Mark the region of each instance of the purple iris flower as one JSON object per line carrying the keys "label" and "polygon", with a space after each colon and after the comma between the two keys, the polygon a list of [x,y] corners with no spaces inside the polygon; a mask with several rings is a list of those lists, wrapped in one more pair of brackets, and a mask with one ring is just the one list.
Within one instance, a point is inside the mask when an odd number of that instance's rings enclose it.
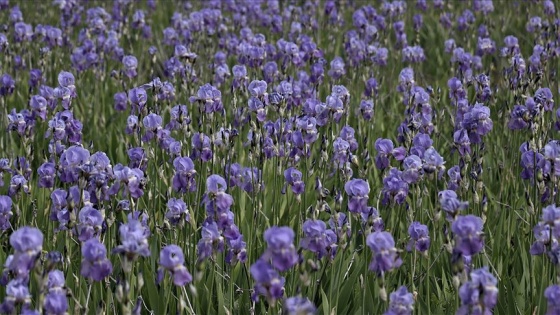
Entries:
{"label": "purple iris flower", "polygon": [[174,159],[173,164],[175,171],[172,184],[175,191],[183,193],[196,190],[196,185],[194,176],[196,175],[196,171],[194,168],[194,164],[192,160],[188,157],[178,157]]}
{"label": "purple iris flower", "polygon": [[305,192],[305,184],[302,180],[302,173],[298,170],[292,167],[291,167],[284,171],[284,176],[287,184],[290,185],[292,190],[294,194],[299,195]]}
{"label": "purple iris flower", "polygon": [[208,177],[206,183],[206,194],[203,199],[203,201],[206,205],[207,214],[211,217],[221,214],[229,210],[232,205],[234,201],[232,196],[226,193],[227,188],[227,184],[224,178],[218,175],[214,174]]}
{"label": "purple iris flower", "polygon": [[483,250],[484,246],[484,241],[482,229],[483,229],[483,222],[481,218],[473,215],[467,215],[463,216],[458,216],[452,224],[452,231],[455,237],[456,242],[455,245],[455,250],[466,256],[471,256]]}
{"label": "purple iris flower", "polygon": [[172,225],[179,225],[183,222],[190,222],[190,215],[188,211],[186,203],[181,199],[170,198],[167,203],[167,207],[168,211],[166,212],[165,216],[169,221]]}
{"label": "purple iris flower", "polygon": [[89,206],[85,206],[87,207],[82,208],[78,214],[78,224],[76,227],[76,233],[80,241],[84,242],[92,238],[100,237],[102,226],[104,220],[101,212],[94,208]]}
{"label": "purple iris flower", "polygon": [[301,247],[314,253],[317,255],[318,259],[320,259],[333,249],[336,249],[337,236],[333,230],[327,228],[325,222],[318,220],[306,220],[303,225],[304,238],[301,239]]}
{"label": "purple iris flower", "polygon": [[251,298],[255,301],[259,301],[259,296],[265,296],[269,303],[274,304],[275,301],[283,297],[285,289],[284,288],[285,278],[280,276],[276,270],[266,261],[261,258],[250,267],[250,272],[256,283],[255,284],[254,291]]}
{"label": "purple iris flower", "polygon": [[316,314],[317,310],[314,304],[307,298],[296,296],[298,297],[292,297],[288,298],[284,301],[283,308],[283,312],[287,315],[311,315]]}
{"label": "purple iris flower", "polygon": [[13,214],[11,210],[12,206],[12,199],[8,196],[6,196],[0,195],[0,230],[5,231],[11,227],[11,225],[10,220]]}
{"label": "purple iris flower", "polygon": [[348,206],[348,211],[355,214],[363,212],[367,209],[367,204],[369,197],[370,188],[368,182],[362,179],[352,179],[345,184],[344,188],[349,197]]}
{"label": "purple iris flower", "polygon": [[113,269],[111,262],[106,258],[107,252],[106,247],[96,238],[92,238],[82,244],[82,255],[83,259],[81,265],[81,275],[94,281],[101,281],[112,273]]}
{"label": "purple iris flower", "polygon": [[480,314],[491,314],[494,307],[496,306],[498,297],[498,280],[489,272],[487,266],[473,271],[470,274],[470,280],[462,285],[459,289],[459,295],[461,302],[461,306],[456,313],[457,315]]}
{"label": "purple iris flower", "polygon": [[38,187],[45,188],[53,188],[54,186],[54,181],[56,177],[56,175],[55,164],[50,162],[46,162],[39,167],[37,171],[39,178]]}
{"label": "purple iris flower", "polygon": [[69,306],[67,297],[65,293],[54,292],[50,292],[46,294],[44,302],[44,308],[47,314],[60,315],[66,314]]}
{"label": "purple iris flower", "polygon": [[409,191],[409,187],[408,183],[404,180],[403,176],[403,172],[395,168],[391,168],[388,173],[383,179],[383,190],[382,188],[383,199],[382,200],[383,204],[389,204],[393,202],[400,204],[404,203]]}
{"label": "purple iris flower", "polygon": [[383,231],[381,232],[374,232],[368,235],[366,242],[367,246],[372,250],[373,254],[369,269],[379,275],[397,268],[402,264],[402,260],[399,258],[397,249],[395,247],[395,243],[392,235],[388,232]]}
{"label": "purple iris flower", "polygon": [[205,221],[201,229],[202,238],[200,239],[197,245],[197,261],[201,262],[212,256],[216,251],[221,253],[224,249],[224,238],[218,229],[217,222]]}
{"label": "purple iris flower", "polygon": [[291,228],[287,227],[279,227],[275,226],[268,229],[264,232],[264,238],[267,243],[267,249],[261,258],[266,261],[270,261],[273,267],[280,271],[285,271],[291,268],[300,261],[296,249],[293,243],[294,242],[295,234]]}
{"label": "purple iris flower", "polygon": [[410,251],[412,248],[413,245],[418,252],[425,253],[429,249],[430,245],[430,238],[429,234],[428,227],[418,222],[414,222],[409,225],[408,232],[411,238],[411,239],[406,248]]}
{"label": "purple iris flower", "polygon": [[134,260],[137,256],[147,257],[151,254],[148,241],[148,238],[150,234],[149,228],[145,226],[138,220],[129,220],[127,223],[123,224],[119,227],[119,231],[120,245],[113,249],[112,253],[117,253],[125,256],[129,260]]}
{"label": "purple iris flower", "polygon": [[547,301],[547,310],[546,315],[552,315],[559,314],[560,312],[560,285],[551,285],[545,289],[544,295]]}
{"label": "purple iris flower", "polygon": [[158,274],[157,279],[159,284],[163,280],[164,272],[167,271],[171,274],[173,282],[176,286],[183,286],[193,281],[193,277],[192,276],[184,265],[185,261],[184,255],[182,250],[179,246],[175,245],[167,245],[160,251],[159,260],[160,267],[158,270]]}
{"label": "purple iris flower", "polygon": [[389,167],[390,163],[389,159],[392,155],[398,162],[404,159],[406,155],[406,149],[403,147],[394,148],[393,142],[389,139],[384,139],[380,138],[375,141],[375,147],[378,152],[375,161],[376,167],[381,170]]}
{"label": "purple iris flower", "polygon": [[440,204],[442,208],[448,216],[448,220],[453,221],[456,216],[462,211],[468,208],[468,202],[464,202],[459,200],[456,192],[452,190],[445,190],[438,193]]}
{"label": "purple iris flower", "polygon": [[412,314],[413,310],[414,299],[413,294],[408,292],[406,286],[402,286],[390,294],[389,299],[389,305],[388,310],[383,315],[408,315]]}

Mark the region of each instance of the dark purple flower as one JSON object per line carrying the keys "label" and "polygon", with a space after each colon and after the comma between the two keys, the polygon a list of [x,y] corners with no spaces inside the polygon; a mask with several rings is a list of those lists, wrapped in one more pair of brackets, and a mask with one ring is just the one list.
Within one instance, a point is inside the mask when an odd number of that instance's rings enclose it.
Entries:
{"label": "dark purple flower", "polygon": [[188,157],[178,157],[173,160],[173,165],[175,169],[175,174],[173,178],[173,189],[178,192],[185,193],[189,191],[193,191],[196,189],[196,185],[194,177],[196,174],[196,170],[194,170],[194,164],[192,160]]}
{"label": "dark purple flower", "polygon": [[389,139],[378,138],[375,143],[375,147],[378,152],[375,161],[376,167],[381,170],[390,167],[390,162],[389,158],[392,156],[398,161],[402,161],[406,155],[406,149],[403,147],[394,148],[393,142]]}
{"label": "dark purple flower", "polygon": [[106,258],[107,252],[104,244],[103,244],[96,238],[92,238],[82,244],[82,250],[81,250],[83,259],[81,265],[81,275],[86,278],[96,281],[101,281],[112,273],[112,263]]}
{"label": "dark purple flower", "polygon": [[189,115],[188,109],[186,105],[177,105],[170,109],[171,118],[170,122],[164,127],[169,130],[178,130],[184,128],[191,123],[191,119]]}
{"label": "dark purple flower", "polygon": [[140,87],[132,89],[128,92],[129,98],[129,100],[132,106],[132,113],[134,114],[141,113],[143,109],[147,102],[147,94],[145,89],[141,87]]}
{"label": "dark purple flower", "polygon": [[207,192],[205,197],[203,201],[206,205],[206,209],[209,216],[214,216],[218,214],[222,214],[230,209],[233,203],[233,197],[225,192],[227,188],[227,184],[224,178],[218,175],[214,174],[208,177],[206,183]]}
{"label": "dark purple flower", "polygon": [[159,260],[160,268],[163,268],[158,270],[158,283],[163,280],[163,272],[168,270],[171,274],[173,282],[176,286],[183,286],[189,283],[193,280],[192,276],[184,265],[185,261],[184,255],[182,250],[179,246],[171,244],[166,246],[160,251]]}
{"label": "dark purple flower", "polygon": [[539,104],[543,107],[545,111],[552,111],[554,106],[553,94],[549,88],[539,88],[535,93],[534,98],[537,104]]}
{"label": "dark purple flower", "polygon": [[226,238],[226,243],[228,248],[225,259],[228,264],[234,265],[238,262],[242,263],[246,262],[247,256],[246,243],[243,238],[243,236],[240,232],[238,228],[235,224],[232,223],[224,229],[224,234]]}
{"label": "dark purple flower", "polygon": [[367,236],[366,245],[372,250],[373,254],[369,269],[379,275],[397,268],[402,264],[402,260],[399,258],[393,237],[389,232],[383,232],[373,232]]}
{"label": "dark purple flower", "polygon": [[274,226],[264,231],[264,238],[267,243],[267,249],[260,259],[267,261],[271,261],[272,266],[280,271],[285,271],[291,268],[300,260],[293,242],[295,237],[294,231],[288,227],[280,227]]}
{"label": "dark purple flower", "polygon": [[221,92],[215,87],[207,83],[199,88],[196,96],[191,96],[189,99],[191,103],[197,102],[201,105],[204,110],[204,112],[208,114],[213,112],[222,113],[224,110],[221,97]]}
{"label": "dark purple flower", "polygon": [[77,182],[80,176],[79,167],[88,162],[90,156],[90,152],[82,147],[77,145],[68,147],[62,154],[59,163],[62,172],[58,175],[62,182],[69,183],[73,183]]}
{"label": "dark purple flower", "polygon": [[109,195],[115,195],[123,188],[122,196],[125,197],[130,196],[137,199],[141,197],[145,193],[143,191],[146,181],[144,176],[144,172],[138,168],[130,168],[117,163],[113,169],[115,181],[113,185],[109,190]]}
{"label": "dark purple flower", "polygon": [[197,160],[195,159],[199,159],[205,162],[212,160],[213,154],[212,149],[212,145],[211,140],[209,136],[202,133],[197,132],[192,135],[191,141],[192,147],[192,151],[191,158]]}
{"label": "dark purple flower", "polygon": [[373,101],[369,100],[362,100],[360,104],[360,112],[362,116],[366,121],[370,121],[373,117],[374,113],[374,105]]}

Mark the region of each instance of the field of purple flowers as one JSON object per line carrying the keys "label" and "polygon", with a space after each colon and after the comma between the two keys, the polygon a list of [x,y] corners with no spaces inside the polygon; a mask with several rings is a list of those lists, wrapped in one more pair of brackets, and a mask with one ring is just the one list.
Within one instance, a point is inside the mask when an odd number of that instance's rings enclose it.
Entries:
{"label": "field of purple flowers", "polygon": [[178,2],[147,0],[86,1],[82,0],[26,1],[0,0],[0,264],[0,314],[419,314],[560,314],[560,108],[555,104],[560,92],[560,4],[553,1],[431,0],[398,1],[320,0],[225,0]]}

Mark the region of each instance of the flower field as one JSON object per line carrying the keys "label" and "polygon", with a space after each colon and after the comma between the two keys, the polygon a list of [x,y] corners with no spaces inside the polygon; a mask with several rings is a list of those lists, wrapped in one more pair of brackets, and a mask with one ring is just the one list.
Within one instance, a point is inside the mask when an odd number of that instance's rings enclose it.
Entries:
{"label": "flower field", "polygon": [[96,1],[74,0],[24,1],[0,0],[0,264],[0,314],[381,314],[394,315],[417,314],[560,314],[560,109],[555,102],[560,96],[560,4],[554,1],[430,0],[398,1],[326,0],[220,0],[198,1],[130,0]]}

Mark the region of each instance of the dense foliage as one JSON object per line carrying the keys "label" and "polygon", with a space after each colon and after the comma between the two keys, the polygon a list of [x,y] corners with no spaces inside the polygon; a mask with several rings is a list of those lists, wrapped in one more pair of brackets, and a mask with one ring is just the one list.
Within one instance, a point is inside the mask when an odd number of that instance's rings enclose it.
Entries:
{"label": "dense foliage", "polygon": [[5,263],[0,280],[0,313],[15,314],[320,314],[560,314],[560,141],[560,109],[553,101],[559,97],[560,19],[554,1],[342,1],[227,0],[179,2],[147,0],[83,1],[78,0],[18,1],[0,0],[0,245],[0,261]]}

